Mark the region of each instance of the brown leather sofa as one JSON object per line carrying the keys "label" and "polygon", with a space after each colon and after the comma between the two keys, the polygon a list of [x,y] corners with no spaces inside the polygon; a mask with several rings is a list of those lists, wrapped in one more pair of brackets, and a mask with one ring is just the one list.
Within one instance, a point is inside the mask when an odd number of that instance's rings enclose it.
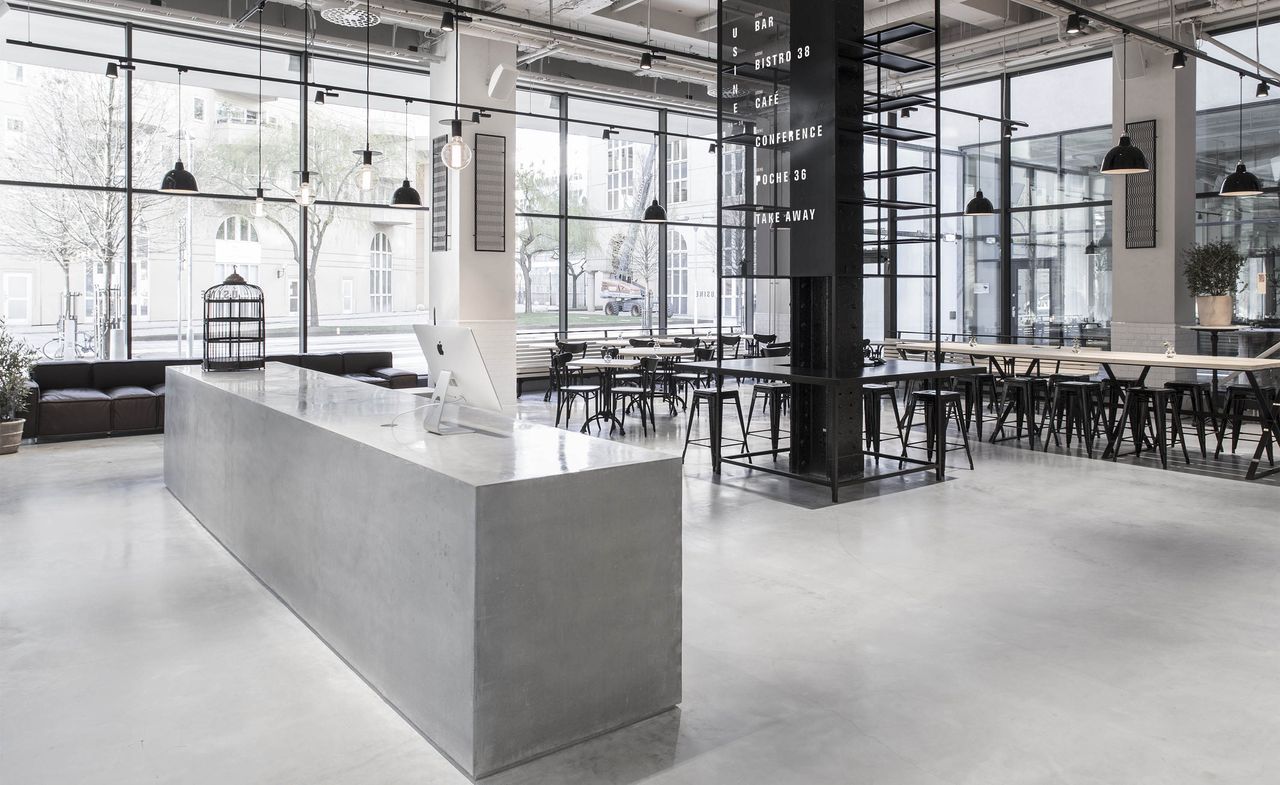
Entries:
{"label": "brown leather sofa", "polygon": [[[169,365],[199,365],[199,360],[176,359],[172,360],[62,361],[37,363],[30,374],[32,392],[25,410],[24,438],[62,438],[130,434],[163,431],[165,370]],[[281,362],[384,387],[399,389],[417,387],[420,381],[417,373],[393,368],[391,352],[350,351],[344,352],[268,356],[268,362]]]}

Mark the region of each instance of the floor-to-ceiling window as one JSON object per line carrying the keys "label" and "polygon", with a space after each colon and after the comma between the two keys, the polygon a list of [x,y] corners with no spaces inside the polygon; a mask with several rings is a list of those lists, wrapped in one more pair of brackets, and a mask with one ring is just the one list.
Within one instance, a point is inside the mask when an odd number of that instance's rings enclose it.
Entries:
{"label": "floor-to-ceiling window", "polygon": [[[513,261],[516,280],[515,314],[520,331],[566,330],[582,333],[624,329],[659,329],[714,325],[716,318],[716,155],[711,146],[715,127],[712,118],[598,99],[521,89],[517,94],[516,203],[517,239]],[[738,320],[747,308],[741,285],[728,288],[723,309]],[[665,206],[669,221],[666,225],[642,222],[645,210],[655,200]]]}
{"label": "floor-to-ceiling window", "polygon": [[1111,311],[1111,178],[1098,173],[1103,158],[1112,145],[1111,108],[1112,60],[1108,57],[1013,76],[1010,81],[1011,115],[1031,126],[1015,133],[1010,143],[1011,236],[1009,265],[1012,332],[1019,340],[1080,341],[1089,344],[1109,346]]}
{"label": "floor-to-ceiling window", "polygon": [[[1280,268],[1277,264],[1277,252],[1280,247],[1280,207],[1276,199],[1276,185],[1280,177],[1280,140],[1275,131],[1280,125],[1280,95],[1256,96],[1254,80],[1242,79],[1235,73],[1202,61],[1197,64],[1197,125],[1195,170],[1197,177],[1196,242],[1223,240],[1233,243],[1247,260],[1240,277],[1234,312],[1237,319],[1274,325],[1280,314]],[[1262,180],[1266,193],[1256,197],[1221,197],[1217,195],[1223,179],[1241,161]],[[1214,35],[1223,43],[1245,53],[1253,54],[1254,32],[1252,28]],[[1259,36],[1263,59],[1280,44],[1280,23],[1261,26]],[[1205,43],[1206,51],[1225,60],[1232,58],[1210,42]]]}
{"label": "floor-to-ceiling window", "polygon": [[[409,159],[405,161],[405,101],[371,97],[366,107],[364,64],[311,57],[309,79],[332,87],[324,105],[303,99],[301,52],[271,47],[263,51],[261,82],[257,46],[195,38],[141,25],[93,23],[49,13],[10,11],[4,22],[21,27],[33,46],[6,46],[0,102],[0,175],[5,216],[0,223],[0,280],[13,327],[48,356],[104,356],[113,335],[127,334],[133,356],[200,356],[202,292],[235,271],[264,290],[269,352],[366,346],[393,349],[397,363],[414,368],[424,363],[410,327],[424,318],[426,268],[422,241],[428,213],[385,207],[406,170],[420,189],[430,134],[427,103],[413,104],[409,116]],[[411,96],[425,92],[421,72],[374,66],[368,77],[374,93]],[[178,158],[197,177],[198,196],[160,194],[161,179]],[[364,192],[352,185],[356,150],[365,146],[367,127],[377,157],[374,187]],[[305,213],[292,199],[302,167],[304,128],[309,170],[320,200]],[[137,67],[107,79],[106,62],[125,64],[130,42]],[[84,48],[85,40],[108,59],[68,54],[41,46]],[[252,196],[260,181],[270,202],[260,216],[252,211]],[[390,251],[370,250],[376,237],[384,237]],[[371,271],[371,252],[382,269]]]}

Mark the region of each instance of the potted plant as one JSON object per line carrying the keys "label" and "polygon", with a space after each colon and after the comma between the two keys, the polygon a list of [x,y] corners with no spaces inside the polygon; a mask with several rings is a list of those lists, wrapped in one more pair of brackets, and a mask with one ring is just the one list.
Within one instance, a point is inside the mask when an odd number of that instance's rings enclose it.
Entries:
{"label": "potted plant", "polygon": [[5,329],[3,320],[0,320],[0,455],[16,452],[20,443],[25,420],[16,418],[17,412],[23,409],[30,391],[28,384],[30,369],[35,360],[35,352]]}
{"label": "potted plant", "polygon": [[1197,301],[1197,312],[1202,326],[1229,326],[1233,321],[1233,295],[1240,290],[1239,276],[1246,262],[1245,258],[1232,243],[1224,240],[1190,246],[1183,254],[1184,275],[1189,292]]}

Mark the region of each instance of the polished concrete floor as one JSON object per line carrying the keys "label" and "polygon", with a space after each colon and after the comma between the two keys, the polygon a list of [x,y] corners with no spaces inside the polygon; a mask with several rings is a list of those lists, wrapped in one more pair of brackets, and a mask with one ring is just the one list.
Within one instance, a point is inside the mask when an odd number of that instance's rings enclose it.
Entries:
{"label": "polished concrete floor", "polygon": [[[487,780],[494,783],[919,784],[1087,783],[1172,785],[1280,783],[1280,487],[998,445],[977,448],[978,471],[958,470],[945,484],[893,480],[867,489],[859,500],[832,507],[819,490],[735,471],[714,482],[703,450],[691,455],[685,485],[685,687],[681,709]],[[221,785],[461,783],[467,781],[239,565],[167,494],[161,480],[161,436],[26,446],[0,463],[0,783],[19,785],[158,782]],[[680,427],[660,416],[658,436],[626,438],[678,451]],[[547,418],[539,398],[526,396],[525,416]]]}

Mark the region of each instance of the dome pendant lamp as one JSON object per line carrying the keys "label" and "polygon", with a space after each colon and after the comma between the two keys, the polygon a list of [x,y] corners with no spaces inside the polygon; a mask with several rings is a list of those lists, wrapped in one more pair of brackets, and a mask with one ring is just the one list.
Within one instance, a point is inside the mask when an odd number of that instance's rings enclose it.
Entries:
{"label": "dome pendant lamp", "polygon": [[1264,189],[1258,177],[1246,169],[1243,159],[1243,75],[1240,80],[1239,115],[1239,141],[1240,159],[1235,171],[1227,176],[1222,183],[1219,194],[1223,197],[1244,197],[1261,195]]}
{"label": "dome pendant lamp", "polygon": [[390,207],[408,209],[417,209],[423,207],[420,193],[412,187],[410,178],[409,127],[409,108],[411,101],[406,98],[405,105],[405,178],[401,187],[394,192]]}
{"label": "dome pendant lamp", "polygon": [[993,203],[985,196],[981,188],[981,118],[978,118],[978,136],[976,178],[978,182],[978,187],[974,196],[967,204],[964,211],[964,216],[976,216],[991,215],[995,212]]}
{"label": "dome pendant lamp", "polygon": [[1106,154],[1099,172],[1109,175],[1124,175],[1145,173],[1150,171],[1145,155],[1139,148],[1133,145],[1127,131],[1127,33],[1122,39],[1123,52],[1122,69],[1122,123],[1125,127],[1117,145]]}
{"label": "dome pendant lamp", "polygon": [[450,170],[459,171],[469,166],[473,157],[473,152],[463,137],[463,123],[460,117],[460,37],[459,26],[455,25],[453,30],[455,38],[454,49],[455,71],[455,115],[450,124],[449,139],[441,150],[440,157],[443,164]]}
{"label": "dome pendant lamp", "polygon": [[198,186],[193,174],[186,170],[181,159],[181,147],[183,139],[182,122],[183,105],[182,100],[182,75],[187,69],[180,67],[177,69],[178,91],[178,130],[177,134],[179,154],[173,168],[164,176],[160,189],[160,193],[175,194],[198,194]]}

